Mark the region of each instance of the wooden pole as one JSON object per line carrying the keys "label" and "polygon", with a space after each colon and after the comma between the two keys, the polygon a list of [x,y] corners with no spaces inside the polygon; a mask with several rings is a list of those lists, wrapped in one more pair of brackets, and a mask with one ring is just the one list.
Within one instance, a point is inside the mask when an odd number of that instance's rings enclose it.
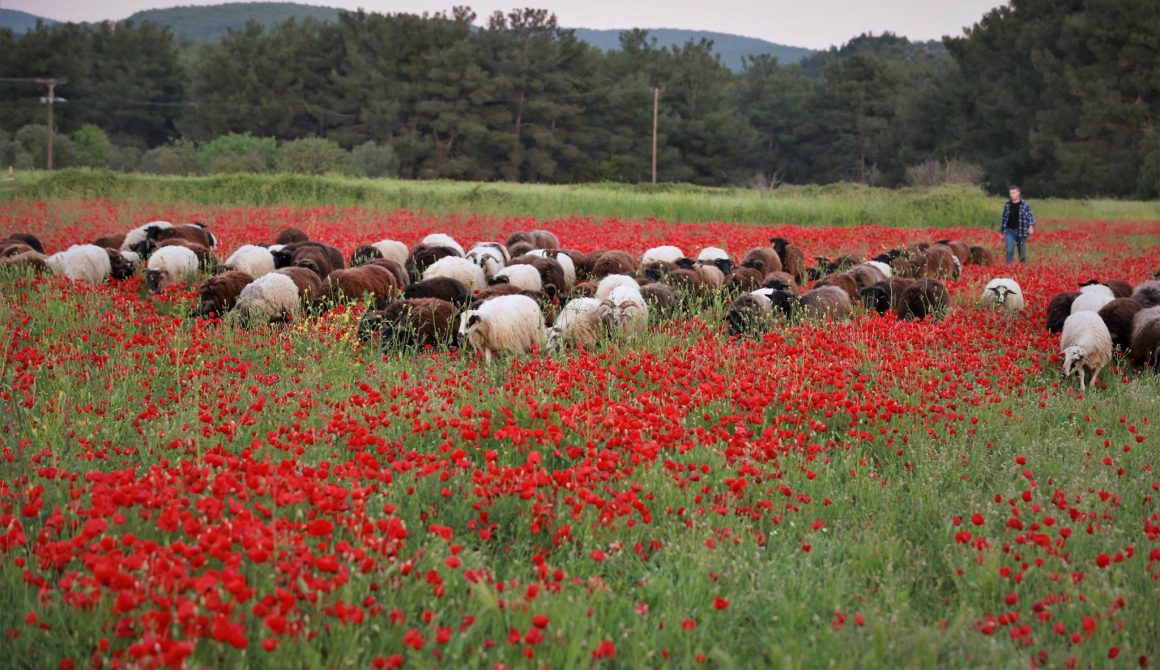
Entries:
{"label": "wooden pole", "polygon": [[659,88],[654,87],[653,125],[652,130],[652,184],[657,184],[657,146],[658,124],[659,96]]}
{"label": "wooden pole", "polygon": [[53,171],[53,151],[54,129],[54,104],[56,79],[49,79],[44,82],[48,86],[47,103],[47,123],[48,127],[47,146],[46,167],[48,171]]}

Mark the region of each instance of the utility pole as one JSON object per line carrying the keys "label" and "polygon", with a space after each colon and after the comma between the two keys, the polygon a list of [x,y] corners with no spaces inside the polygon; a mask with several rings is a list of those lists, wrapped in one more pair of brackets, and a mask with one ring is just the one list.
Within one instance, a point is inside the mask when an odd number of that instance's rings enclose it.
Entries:
{"label": "utility pole", "polygon": [[47,124],[48,128],[47,143],[46,170],[53,171],[54,117],[55,88],[58,84],[62,84],[65,82],[54,78],[40,78],[36,82],[47,86],[47,96],[44,100],[47,105]]}
{"label": "utility pole", "polygon": [[657,184],[657,146],[658,124],[659,96],[659,87],[654,87],[653,123],[652,132],[652,185]]}

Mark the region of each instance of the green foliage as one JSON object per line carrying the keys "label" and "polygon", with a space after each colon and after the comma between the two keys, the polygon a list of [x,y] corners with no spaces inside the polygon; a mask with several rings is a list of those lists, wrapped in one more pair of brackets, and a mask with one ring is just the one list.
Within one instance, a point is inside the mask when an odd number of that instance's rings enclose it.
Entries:
{"label": "green foliage", "polygon": [[75,156],[75,165],[83,167],[108,167],[112,151],[112,146],[106,133],[95,125],[87,124],[71,134],[72,146]]}
{"label": "green foliage", "polygon": [[248,133],[232,133],[220,137],[202,146],[197,153],[197,163],[202,169],[211,174],[221,174],[251,172],[266,172],[273,168],[277,147],[276,140],[268,137],[256,137]]}
{"label": "green foliage", "polygon": [[395,177],[398,173],[399,163],[398,156],[390,145],[379,145],[372,141],[368,141],[352,149],[351,156],[355,171],[360,176],[373,178],[384,177]]}
{"label": "green foliage", "polygon": [[[47,157],[48,131],[47,126],[39,124],[30,124],[19,129],[14,135],[13,140],[20,147],[14,162],[17,169],[45,169]],[[53,143],[54,167],[68,167],[76,164],[76,156],[71,142],[68,137],[59,133],[54,134]]]}
{"label": "green foliage", "polygon": [[197,149],[194,143],[185,140],[181,140],[171,144],[151,149],[144,154],[141,161],[141,170],[146,173],[164,175],[191,175],[200,173],[200,167],[197,160]]}
{"label": "green foliage", "polygon": [[353,168],[351,155],[333,141],[321,138],[306,138],[282,143],[278,148],[275,155],[275,168],[280,172],[320,175],[325,174],[349,174]]}

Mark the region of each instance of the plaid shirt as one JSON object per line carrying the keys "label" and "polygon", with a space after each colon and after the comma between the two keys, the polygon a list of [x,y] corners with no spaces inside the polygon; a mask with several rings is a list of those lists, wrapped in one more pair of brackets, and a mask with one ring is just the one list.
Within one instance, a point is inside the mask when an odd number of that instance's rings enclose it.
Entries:
{"label": "plaid shirt", "polygon": [[[1018,223],[1017,238],[1025,238],[1029,237],[1031,227],[1035,225],[1035,219],[1031,209],[1025,200],[1021,200],[1019,204],[1020,209],[1018,219]],[[1000,222],[1000,233],[1004,230],[1005,226],[1012,203],[1009,199],[1004,206]]]}

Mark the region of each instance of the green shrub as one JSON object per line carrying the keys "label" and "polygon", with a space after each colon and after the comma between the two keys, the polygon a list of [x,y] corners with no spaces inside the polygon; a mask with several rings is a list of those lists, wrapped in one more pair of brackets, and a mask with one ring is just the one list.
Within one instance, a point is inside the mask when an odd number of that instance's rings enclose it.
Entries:
{"label": "green shrub", "polygon": [[109,167],[109,160],[113,152],[112,145],[106,133],[98,127],[92,124],[86,124],[71,134],[72,146],[75,156],[75,165],[85,167]]}
{"label": "green shrub", "polygon": [[251,172],[268,172],[273,168],[277,147],[276,141],[272,138],[264,138],[256,137],[248,133],[242,134],[235,133],[220,137],[201,147],[197,154],[197,162],[202,169],[212,174]]}
{"label": "green shrub", "polygon": [[371,140],[354,148],[351,153],[356,175],[374,178],[381,177],[397,177],[399,168],[399,159],[392,146],[385,144],[379,145]]}
{"label": "green shrub", "polygon": [[[20,149],[26,156],[17,156],[15,161],[17,169],[44,169],[46,165],[48,130],[47,126],[40,124],[29,124],[18,130],[14,136],[15,142],[20,145]],[[67,135],[56,133],[53,140],[54,154],[54,168],[60,168],[75,165],[75,154],[72,143]]]}
{"label": "green shrub", "polygon": [[332,174],[352,174],[353,164],[351,154],[342,149],[338,144],[328,139],[311,137],[282,143],[276,152],[275,165],[278,172],[315,175]]}
{"label": "green shrub", "polygon": [[200,167],[197,160],[197,148],[194,143],[184,140],[180,140],[172,144],[158,147],[145,152],[141,160],[141,170],[147,173],[165,175],[195,175],[200,173]]}

